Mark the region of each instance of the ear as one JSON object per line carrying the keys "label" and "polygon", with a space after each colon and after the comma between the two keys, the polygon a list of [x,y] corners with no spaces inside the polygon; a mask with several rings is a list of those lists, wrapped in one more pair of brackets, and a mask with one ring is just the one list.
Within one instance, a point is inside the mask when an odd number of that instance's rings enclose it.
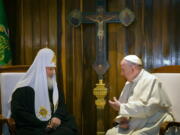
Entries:
{"label": "ear", "polygon": [[132,65],[134,66],[131,66],[131,70],[132,72],[136,71],[136,66]]}

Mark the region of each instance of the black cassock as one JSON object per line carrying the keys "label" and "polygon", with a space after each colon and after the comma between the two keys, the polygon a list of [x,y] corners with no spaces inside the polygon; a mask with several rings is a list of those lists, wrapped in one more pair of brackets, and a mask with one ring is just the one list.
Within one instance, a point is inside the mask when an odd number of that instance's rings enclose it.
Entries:
{"label": "black cassock", "polygon": [[[35,100],[34,95],[35,94],[33,88],[32,88],[28,86],[26,87],[19,88],[13,93],[12,97],[11,106],[11,117],[15,119],[16,125],[16,131],[17,135],[77,135],[77,128],[75,122],[74,117],[67,112],[66,105],[65,105],[63,96],[61,92],[59,92],[59,101],[57,109],[52,115],[52,117],[57,117],[61,119],[61,125],[54,130],[47,133],[45,131],[48,121],[42,121],[37,118],[35,114],[34,101]],[[52,103],[52,90],[49,90],[50,100]],[[53,109],[52,107],[51,105],[51,109]]]}

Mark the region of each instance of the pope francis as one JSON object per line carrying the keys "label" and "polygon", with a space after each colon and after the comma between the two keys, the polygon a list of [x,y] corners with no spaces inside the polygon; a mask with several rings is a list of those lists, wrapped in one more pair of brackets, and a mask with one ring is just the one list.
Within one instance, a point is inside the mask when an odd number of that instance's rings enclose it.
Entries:
{"label": "pope francis", "polygon": [[158,135],[159,133],[160,124],[164,121],[172,121],[173,119],[170,113],[169,114],[171,105],[170,101],[167,95],[164,90],[163,86],[159,80],[153,75],[148,72],[142,68],[142,62],[140,58],[135,55],[129,55],[124,57],[121,63],[121,75],[125,77],[127,81],[120,95],[119,99],[113,98],[113,100],[109,100],[110,106],[115,110],[119,112],[118,116],[114,119],[118,124],[118,125],[107,131],[106,135]]}

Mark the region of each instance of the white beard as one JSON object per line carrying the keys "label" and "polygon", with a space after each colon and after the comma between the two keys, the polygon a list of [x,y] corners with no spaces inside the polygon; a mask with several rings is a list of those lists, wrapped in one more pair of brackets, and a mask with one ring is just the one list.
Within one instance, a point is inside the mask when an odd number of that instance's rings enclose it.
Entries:
{"label": "white beard", "polygon": [[52,90],[53,88],[53,82],[52,78],[48,77],[47,79],[48,89]]}

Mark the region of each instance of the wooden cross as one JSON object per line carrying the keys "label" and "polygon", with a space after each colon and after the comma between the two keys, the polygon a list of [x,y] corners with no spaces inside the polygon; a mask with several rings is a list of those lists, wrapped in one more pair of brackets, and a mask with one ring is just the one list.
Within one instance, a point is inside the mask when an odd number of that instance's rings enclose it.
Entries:
{"label": "wooden cross", "polygon": [[103,75],[105,74],[109,67],[109,64],[107,60],[107,49],[106,51],[107,45],[106,40],[107,36],[106,32],[107,30],[107,26],[106,28],[107,23],[121,23],[126,26],[130,25],[133,22],[134,18],[134,14],[128,9],[124,9],[121,13],[119,12],[107,12],[105,11],[106,7],[106,0],[97,0],[96,3],[96,8],[97,12],[85,12],[81,13],[81,12],[76,10],[72,12],[71,11],[69,22],[75,26],[79,26],[82,23],[95,23],[97,28],[96,37],[96,59],[94,65],[93,63],[93,67],[97,74],[98,74],[99,80],[103,80]]}
{"label": "wooden cross", "polygon": [[80,11],[76,10],[70,13],[69,18],[69,23],[76,27],[80,25],[82,23],[95,23],[97,28],[96,37],[96,59],[94,65],[93,63],[93,67],[97,74],[98,74],[99,82],[93,90],[93,93],[96,97],[97,98],[95,102],[96,103],[97,111],[97,135],[103,135],[105,134],[104,127],[104,107],[106,102],[104,98],[107,94],[107,88],[106,88],[104,83],[103,82],[103,76],[109,68],[109,64],[107,60],[107,56],[106,43],[107,34],[106,33],[107,29],[106,27],[107,23],[121,23],[125,26],[127,26],[131,24],[135,18],[133,13],[128,9],[124,9],[123,11],[119,12],[105,12],[106,6],[106,0],[97,0],[96,3],[96,8],[97,12],[85,12],[81,13]]}

